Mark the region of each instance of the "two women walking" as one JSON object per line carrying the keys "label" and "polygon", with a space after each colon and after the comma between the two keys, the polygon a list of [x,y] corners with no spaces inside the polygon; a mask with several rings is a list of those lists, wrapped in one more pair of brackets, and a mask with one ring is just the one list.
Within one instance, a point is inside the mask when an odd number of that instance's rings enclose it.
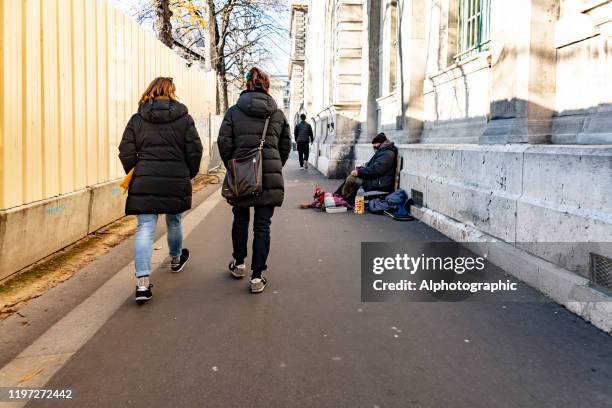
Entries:
{"label": "two women walking", "polygon": [[[152,253],[158,216],[165,213],[169,253],[171,258],[170,269],[174,272],[180,272],[189,260],[189,250],[183,247],[182,220],[183,213],[191,208],[192,191],[191,181],[199,171],[202,154],[202,145],[193,120],[186,106],[177,101],[175,87],[172,78],[155,78],[142,95],[137,113],[129,120],[119,147],[119,156],[126,173],[134,170],[129,186],[125,213],[137,215],[138,223],[135,241],[135,264],[137,283],[135,296],[136,302],[143,303],[152,298],[150,278]],[[269,77],[256,67],[247,73],[247,88],[241,95],[237,103],[226,112],[219,134],[218,143],[221,157],[225,164],[259,145],[265,122],[269,120],[263,148],[263,190],[260,195],[233,203],[234,220],[232,226],[233,259],[229,266],[230,273],[238,279],[246,276],[245,260],[247,256],[247,248],[250,208],[254,207],[254,235],[251,268],[251,291],[255,293],[263,291],[268,280],[263,276],[270,247],[270,226],[275,207],[282,205],[284,194],[282,168],[288,158],[291,146],[288,122],[268,92],[270,84]]]}

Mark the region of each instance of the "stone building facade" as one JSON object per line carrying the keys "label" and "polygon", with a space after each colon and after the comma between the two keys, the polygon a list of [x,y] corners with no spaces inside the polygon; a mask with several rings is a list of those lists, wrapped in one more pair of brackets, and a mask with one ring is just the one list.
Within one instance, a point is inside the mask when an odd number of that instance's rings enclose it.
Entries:
{"label": "stone building facade", "polygon": [[[601,326],[612,330],[612,303],[571,303],[566,296],[569,290],[594,291],[596,297],[612,288],[591,287],[598,267],[592,259],[612,263],[612,250],[603,243],[612,241],[612,1],[596,0],[311,0],[306,7],[303,109],[317,133],[311,163],[329,177],[345,177],[354,165],[364,162],[373,154],[369,140],[382,130],[399,146],[402,162],[400,186],[420,201],[414,215],[455,240],[507,244],[496,259],[510,269],[512,257],[529,263],[535,270],[521,278]],[[543,242],[565,242],[571,250],[544,246]]]}
{"label": "stone building facade", "polygon": [[290,30],[291,43],[290,56],[289,77],[290,85],[289,118],[290,122],[294,122],[303,109],[304,91],[304,54],[305,48],[306,18],[308,11],[308,6],[302,1],[295,1],[291,7]]}
{"label": "stone building facade", "polygon": [[290,82],[287,76],[281,75],[272,75],[270,79],[271,79],[270,90],[270,94],[275,100],[277,102],[278,108],[282,110],[286,117],[289,117],[290,97]]}

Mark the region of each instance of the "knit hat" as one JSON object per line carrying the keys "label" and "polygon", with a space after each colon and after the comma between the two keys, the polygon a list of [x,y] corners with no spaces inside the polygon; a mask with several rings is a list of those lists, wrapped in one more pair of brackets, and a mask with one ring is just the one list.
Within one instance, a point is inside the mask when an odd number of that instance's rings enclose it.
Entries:
{"label": "knit hat", "polygon": [[374,137],[372,141],[372,144],[383,143],[388,140],[385,134],[381,132]]}

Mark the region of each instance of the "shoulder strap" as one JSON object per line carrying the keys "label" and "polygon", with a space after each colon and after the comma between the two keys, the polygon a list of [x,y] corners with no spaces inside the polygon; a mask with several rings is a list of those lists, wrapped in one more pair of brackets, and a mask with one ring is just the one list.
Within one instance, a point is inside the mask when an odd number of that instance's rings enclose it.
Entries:
{"label": "shoulder strap", "polygon": [[264,128],[261,139],[259,148],[262,149],[264,144],[267,133],[270,117],[267,117],[265,123]]}

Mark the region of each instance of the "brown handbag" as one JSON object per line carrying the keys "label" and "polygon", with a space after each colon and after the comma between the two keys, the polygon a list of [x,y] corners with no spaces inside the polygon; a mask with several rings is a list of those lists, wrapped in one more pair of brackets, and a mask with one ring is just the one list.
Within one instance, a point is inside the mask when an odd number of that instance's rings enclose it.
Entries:
{"label": "brown handbag", "polygon": [[263,154],[263,148],[270,118],[268,117],[265,122],[264,128],[260,143],[258,147],[237,158],[229,160],[225,177],[222,189],[222,196],[231,204],[235,203],[248,198],[259,196],[263,190],[262,180],[263,174],[262,166]]}

